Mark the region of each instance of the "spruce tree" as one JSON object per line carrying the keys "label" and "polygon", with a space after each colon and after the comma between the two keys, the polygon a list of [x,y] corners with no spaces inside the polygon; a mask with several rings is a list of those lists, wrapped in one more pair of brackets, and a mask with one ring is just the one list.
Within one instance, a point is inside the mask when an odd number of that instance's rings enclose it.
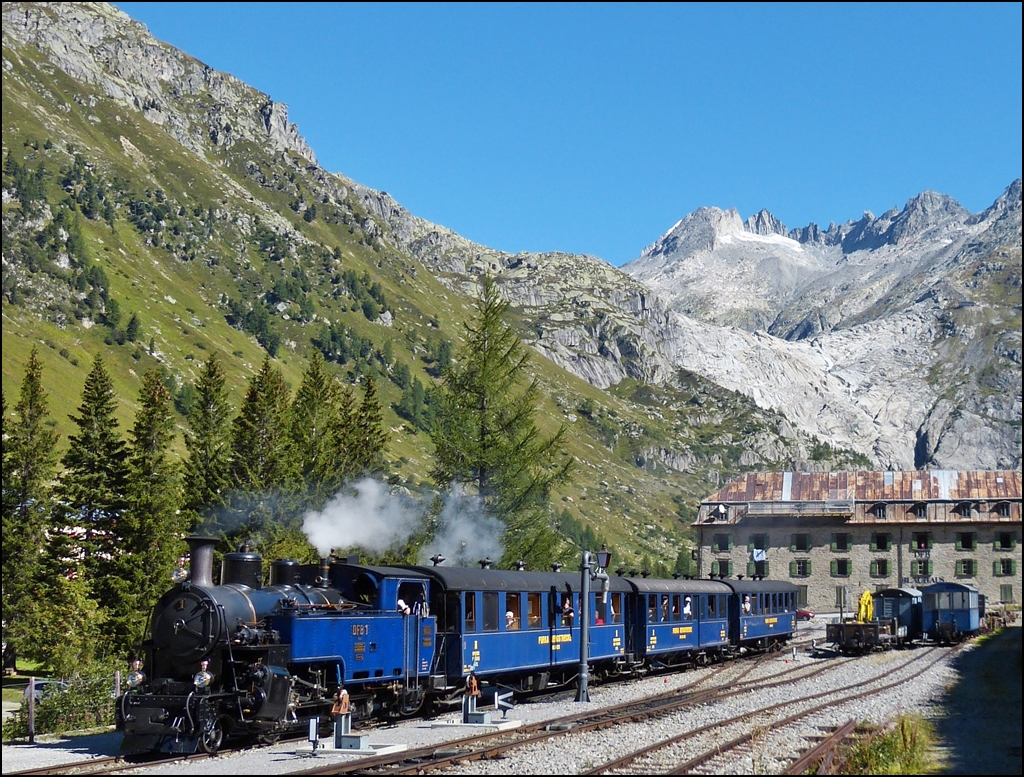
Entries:
{"label": "spruce tree", "polygon": [[57,433],[48,428],[48,400],[42,385],[42,366],[35,347],[31,353],[13,418],[8,419],[5,396],[3,404],[3,520],[2,588],[4,668],[13,668],[19,645],[19,624],[25,614],[23,604],[38,594],[42,553],[49,514],[51,483],[55,473]]}
{"label": "spruce tree", "polygon": [[110,574],[113,559],[119,554],[122,542],[119,526],[127,507],[126,492],[128,469],[125,445],[118,432],[118,423],[114,414],[116,400],[111,379],[100,356],[87,377],[77,416],[70,416],[79,431],[70,437],[70,446],[62,461],[64,471],[60,479],[55,510],[55,531],[51,533],[51,556],[58,569],[72,566],[71,558],[81,557],[81,567],[101,604],[107,607],[117,605],[113,593],[103,582]]}
{"label": "spruce tree", "polygon": [[118,652],[125,653],[141,643],[152,607],[168,585],[175,561],[186,549],[180,538],[184,528],[178,509],[180,495],[177,468],[169,455],[174,436],[174,419],[171,397],[158,371],[152,370],[144,376],[139,397],[139,407],[130,436],[129,453],[128,508],[119,528],[123,538],[122,552],[116,560],[114,583],[119,589],[118,610],[110,615],[115,648]]}
{"label": "spruce tree", "polygon": [[373,377],[368,372],[364,377],[364,396],[356,415],[354,447],[352,466],[352,474],[357,477],[362,475],[379,476],[383,475],[385,470],[385,453],[388,443],[388,436],[385,430],[381,406]]}
{"label": "spruce tree", "polygon": [[282,500],[283,488],[287,485],[289,470],[288,429],[289,391],[281,372],[272,366],[270,357],[266,356],[260,370],[250,381],[244,402],[233,424],[232,455],[232,485],[234,489],[233,510],[245,526],[238,527],[258,540],[265,535],[263,528],[266,524],[280,520],[289,508]]}
{"label": "spruce tree", "polygon": [[466,344],[444,372],[431,433],[436,449],[433,479],[444,488],[456,482],[474,490],[482,501],[485,513],[502,521],[505,526],[504,545],[506,560],[524,558],[535,569],[559,555],[557,535],[551,527],[548,515],[550,487],[569,478],[572,462],[561,453],[565,427],[550,437],[542,437],[533,420],[540,397],[536,379],[527,383],[528,352],[505,319],[509,306],[501,297],[494,281],[485,276],[473,319],[465,324]]}
{"label": "spruce tree", "polygon": [[299,508],[319,508],[340,488],[346,464],[344,452],[340,449],[340,386],[327,370],[325,362],[319,351],[314,351],[291,406],[288,437],[291,450],[292,473],[300,493]]}
{"label": "spruce tree", "polygon": [[232,409],[230,405],[224,370],[217,355],[210,355],[195,385],[192,409],[188,416],[188,428],[185,434],[186,458],[183,475],[182,511],[185,530],[195,530],[202,525],[211,525],[216,517],[226,508],[232,480],[231,459],[232,429]]}

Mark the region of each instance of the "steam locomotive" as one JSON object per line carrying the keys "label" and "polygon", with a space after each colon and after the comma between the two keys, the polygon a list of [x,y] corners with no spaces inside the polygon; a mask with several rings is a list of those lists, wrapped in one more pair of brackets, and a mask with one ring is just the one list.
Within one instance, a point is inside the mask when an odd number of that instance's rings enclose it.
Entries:
{"label": "steam locomotive", "polygon": [[333,696],[343,686],[349,693],[353,718],[396,718],[461,704],[470,673],[486,684],[524,693],[570,684],[577,678],[582,630],[575,613],[587,614],[589,675],[596,680],[708,663],[750,652],[780,649],[796,630],[797,588],[789,583],[757,579],[704,580],[603,576],[604,584],[581,603],[580,574],[491,569],[484,561],[479,569],[407,566],[362,566],[356,558],[330,558],[309,566],[285,559],[271,562],[269,584],[262,586],[262,558],[246,548],[224,555],[219,586],[213,583],[213,538],[190,537],[191,572],[180,570],[174,586],[156,603],[143,656],[128,675],[128,690],[117,699],[116,721],[125,751],[216,752],[230,736],[272,742],[285,733],[304,731],[315,716],[327,727]]}

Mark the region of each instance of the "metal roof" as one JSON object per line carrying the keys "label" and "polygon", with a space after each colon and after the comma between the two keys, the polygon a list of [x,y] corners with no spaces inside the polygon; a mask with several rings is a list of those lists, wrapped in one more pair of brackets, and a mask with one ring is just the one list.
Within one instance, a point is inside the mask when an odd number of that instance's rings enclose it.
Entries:
{"label": "metal roof", "polygon": [[[436,566],[434,567],[407,567],[402,570],[414,570],[434,579],[441,583],[446,590],[457,591],[477,590],[486,591],[529,591],[537,592],[549,590],[553,587],[560,591],[580,591],[580,572],[546,572],[514,571],[494,569],[466,568]],[[611,591],[622,591],[629,592],[633,589],[626,580],[609,574]],[[600,581],[594,581],[593,585],[596,590],[600,585]]]}
{"label": "metal roof", "polygon": [[718,581],[700,580],[645,578],[621,578],[631,583],[639,593],[680,593],[703,594],[729,594],[730,590],[728,586]]}
{"label": "metal roof", "polygon": [[734,479],[718,492],[704,499],[702,503],[817,502],[861,502],[996,501],[1021,499],[1022,471],[976,471],[932,470],[924,471],[783,472],[746,473]]}

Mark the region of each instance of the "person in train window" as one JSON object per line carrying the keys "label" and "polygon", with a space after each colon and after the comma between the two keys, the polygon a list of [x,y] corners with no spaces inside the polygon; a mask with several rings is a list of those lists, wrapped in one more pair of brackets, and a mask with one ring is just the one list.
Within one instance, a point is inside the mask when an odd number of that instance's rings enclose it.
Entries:
{"label": "person in train window", "polygon": [[519,626],[517,619],[512,611],[507,611],[505,616],[506,620],[506,630],[518,630]]}
{"label": "person in train window", "polygon": [[397,611],[404,615],[411,615],[411,610],[403,599],[397,599]]}
{"label": "person in train window", "polygon": [[668,621],[669,617],[669,596],[663,596],[661,603],[661,618],[662,622]]}
{"label": "person in train window", "polygon": [[683,611],[683,617],[686,621],[692,618],[691,597],[687,596],[684,598]]}
{"label": "person in train window", "polygon": [[575,614],[569,597],[567,597],[563,600],[562,615],[562,625],[572,627]]}
{"label": "person in train window", "polygon": [[751,603],[749,595],[744,595],[742,608],[744,614],[749,615],[751,612]]}

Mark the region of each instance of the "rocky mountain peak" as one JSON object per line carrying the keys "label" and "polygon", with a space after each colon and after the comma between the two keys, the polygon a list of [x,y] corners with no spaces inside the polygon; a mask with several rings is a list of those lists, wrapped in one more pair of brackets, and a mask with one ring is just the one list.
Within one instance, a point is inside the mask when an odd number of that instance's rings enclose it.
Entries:
{"label": "rocky mountain peak", "polygon": [[762,209],[756,214],[750,217],[744,222],[746,230],[751,233],[765,236],[773,234],[792,237],[789,233],[785,225],[766,209]]}

